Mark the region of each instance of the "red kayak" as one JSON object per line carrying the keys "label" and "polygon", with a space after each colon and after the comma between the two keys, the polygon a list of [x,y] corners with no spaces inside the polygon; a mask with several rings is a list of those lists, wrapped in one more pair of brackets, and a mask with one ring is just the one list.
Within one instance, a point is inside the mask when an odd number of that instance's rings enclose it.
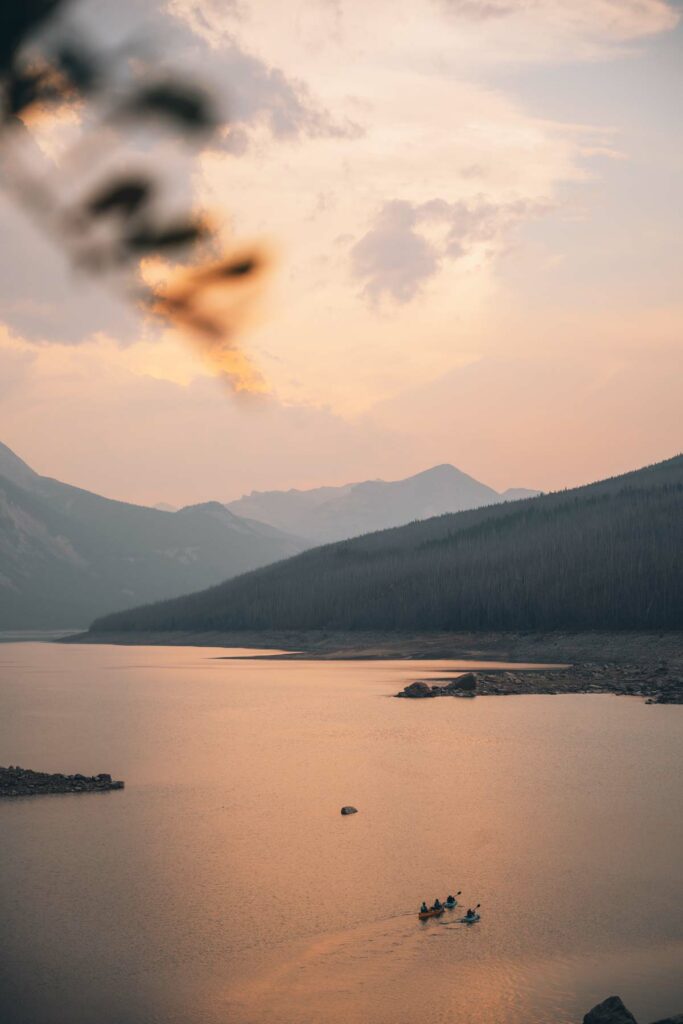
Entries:
{"label": "red kayak", "polygon": [[419,919],[423,920],[428,918],[441,916],[444,912],[445,907],[441,906],[440,908],[432,908],[426,911],[420,911],[418,915]]}

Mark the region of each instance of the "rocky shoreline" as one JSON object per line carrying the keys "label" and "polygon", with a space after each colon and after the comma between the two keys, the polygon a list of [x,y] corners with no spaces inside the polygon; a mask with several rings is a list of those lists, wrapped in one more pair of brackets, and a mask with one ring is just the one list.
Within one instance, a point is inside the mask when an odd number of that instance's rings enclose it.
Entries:
{"label": "rocky shoreline", "polygon": [[[652,704],[683,704],[683,631],[559,631],[544,633],[529,631],[435,632],[412,633],[404,632],[318,630],[314,631],[265,631],[101,634],[89,633],[61,638],[61,642],[136,645],[187,646],[252,649],[260,659],[296,661],[411,660],[533,663],[539,667],[478,670],[474,695],[604,693],[639,697]],[[432,696],[458,695],[457,687],[448,689],[453,677],[417,680],[427,683],[427,689],[437,688]],[[403,695],[408,696],[431,696],[428,692]],[[226,658],[236,657],[226,651]]]}
{"label": "rocky shoreline", "polygon": [[489,670],[477,673],[469,672],[456,676],[424,678],[411,683],[394,696],[411,699],[446,697],[472,698],[477,696],[536,694],[607,693],[643,698],[647,704],[683,704],[683,673],[671,667],[666,660],[662,659],[654,664],[606,664],[584,663],[555,669],[501,670]]}
{"label": "rocky shoreline", "polygon": [[69,775],[58,773],[46,773],[23,769],[18,766],[0,767],[0,797],[17,797],[38,795],[91,792],[103,792],[124,789],[124,781],[112,780],[112,776],[104,772],[92,777],[79,774]]}

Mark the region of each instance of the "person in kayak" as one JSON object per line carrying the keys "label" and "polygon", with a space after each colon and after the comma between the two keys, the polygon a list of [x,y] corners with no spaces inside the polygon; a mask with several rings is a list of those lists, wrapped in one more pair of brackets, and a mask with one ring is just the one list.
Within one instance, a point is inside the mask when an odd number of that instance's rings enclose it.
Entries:
{"label": "person in kayak", "polygon": [[423,901],[420,908],[420,913],[428,913],[428,908],[425,901]]}
{"label": "person in kayak", "polygon": [[453,904],[457,901],[453,895],[448,895],[446,899],[446,903],[449,904]]}
{"label": "person in kayak", "polygon": [[436,910],[440,910],[442,908],[442,904],[437,897],[434,902],[432,909]]}
{"label": "person in kayak", "polygon": [[473,918],[477,915],[476,914],[475,910],[471,909],[468,909],[465,916],[467,918]]}

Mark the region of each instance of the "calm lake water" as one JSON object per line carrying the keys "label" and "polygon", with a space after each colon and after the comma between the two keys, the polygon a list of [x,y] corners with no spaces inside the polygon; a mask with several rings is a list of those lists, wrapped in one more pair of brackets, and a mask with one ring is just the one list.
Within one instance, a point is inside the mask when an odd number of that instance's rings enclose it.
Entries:
{"label": "calm lake water", "polygon": [[[407,682],[450,663],[370,662],[327,663],[219,659],[225,650],[10,643],[0,646],[0,762],[51,771],[110,773],[127,781],[124,792],[21,799],[0,803],[0,1020],[5,1024],[415,1024],[568,1024],[609,994],[619,993],[643,1023],[683,1010],[682,707],[646,706],[640,700],[607,696],[523,696],[413,702],[387,699]],[[418,922],[418,904],[459,888],[466,904],[482,903],[482,920],[471,928],[457,923],[457,909],[438,921]],[[349,802],[361,813],[344,819],[338,810]]]}

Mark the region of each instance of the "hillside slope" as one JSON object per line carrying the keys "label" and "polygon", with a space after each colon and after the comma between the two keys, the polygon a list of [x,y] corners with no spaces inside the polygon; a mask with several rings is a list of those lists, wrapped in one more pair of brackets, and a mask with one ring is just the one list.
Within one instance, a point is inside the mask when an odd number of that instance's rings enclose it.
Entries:
{"label": "hillside slope", "polygon": [[512,489],[502,495],[451,465],[444,464],[398,481],[368,481],[336,487],[325,487],[301,490],[253,492],[227,505],[237,515],[244,515],[307,538],[317,544],[344,539],[444,514],[534,495],[539,492]]}
{"label": "hillside slope", "polygon": [[683,621],[683,455],[654,466],[573,490],[441,517],[315,549],[197,594],[107,617],[92,624],[91,631],[321,629],[447,630],[456,629],[681,628]]}
{"label": "hillside slope", "polygon": [[203,587],[302,550],[305,544],[266,525],[239,518],[217,502],[169,512],[114,501],[36,474],[7,448],[0,445],[0,628],[71,628],[90,621],[93,615],[168,597]]}

